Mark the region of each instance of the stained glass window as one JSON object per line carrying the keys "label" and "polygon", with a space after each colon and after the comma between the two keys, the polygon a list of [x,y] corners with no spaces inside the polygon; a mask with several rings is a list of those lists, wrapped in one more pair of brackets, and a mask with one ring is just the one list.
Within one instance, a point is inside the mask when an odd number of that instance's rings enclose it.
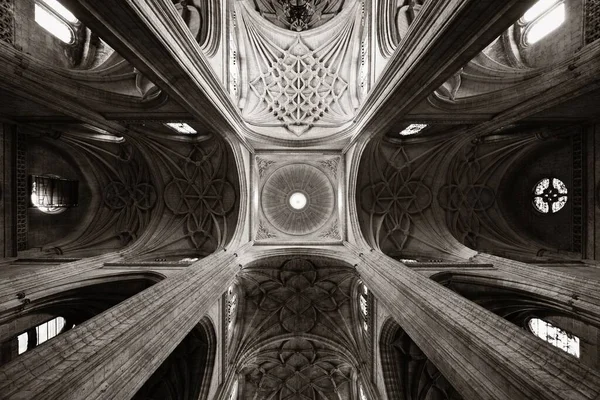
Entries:
{"label": "stained glass window", "polygon": [[580,340],[578,337],[568,333],[561,329],[541,319],[533,318],[529,322],[529,327],[532,333],[549,343],[558,348],[576,357],[580,358]]}
{"label": "stained glass window", "polygon": [[544,214],[551,213],[555,213],[563,209],[568,199],[568,190],[564,182],[556,178],[544,178],[535,185],[533,192],[533,205],[536,210]]}

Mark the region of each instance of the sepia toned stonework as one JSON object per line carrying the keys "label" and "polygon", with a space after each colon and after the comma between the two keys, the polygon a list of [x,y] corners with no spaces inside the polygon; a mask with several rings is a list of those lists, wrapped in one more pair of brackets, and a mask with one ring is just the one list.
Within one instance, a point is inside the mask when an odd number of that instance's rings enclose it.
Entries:
{"label": "sepia toned stonework", "polygon": [[598,1],[594,0],[127,0],[0,0],[0,400],[268,400],[594,400],[600,398],[600,204],[600,165]]}

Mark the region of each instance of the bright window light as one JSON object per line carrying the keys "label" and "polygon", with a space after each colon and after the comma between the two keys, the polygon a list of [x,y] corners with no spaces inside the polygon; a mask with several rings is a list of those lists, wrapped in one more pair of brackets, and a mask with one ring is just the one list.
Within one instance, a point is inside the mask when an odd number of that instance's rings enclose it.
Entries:
{"label": "bright window light", "polygon": [[[35,346],[39,345],[56,336],[61,333],[65,326],[66,320],[62,317],[58,317],[46,322],[39,325],[35,328],[36,332],[36,341]],[[26,332],[17,336],[18,346],[18,354],[22,354],[28,350],[28,333]]]}
{"label": "bright window light", "polygon": [[28,336],[27,332],[22,334],[18,335],[18,353],[19,355],[25,352],[28,348]]}
{"label": "bright window light", "polygon": [[77,18],[66,8],[56,0],[40,0],[44,3],[51,9],[61,16],[66,20],[72,23],[76,23],[79,22]]}
{"label": "bright window light", "polygon": [[362,384],[360,384],[359,387],[360,400],[367,400],[367,397],[364,391]]}
{"label": "bright window light", "polygon": [[408,136],[413,135],[418,133],[427,127],[427,125],[425,124],[412,124],[400,132],[401,137],[402,136]]}
{"label": "bright window light", "polygon": [[186,123],[183,123],[177,122],[175,123],[166,123],[165,125],[178,132],[178,133],[185,134],[195,134],[198,132]]}
{"label": "bright window light", "polygon": [[74,41],[73,33],[70,27],[63,21],[48,11],[43,7],[37,4],[35,6],[35,21],[42,27],[50,33],[65,43],[70,44]]}
{"label": "bright window light", "polygon": [[289,201],[290,206],[296,210],[303,210],[307,203],[307,196],[300,192],[295,192],[290,196]]}
{"label": "bright window light", "polygon": [[522,18],[524,22],[530,22],[534,20],[546,11],[555,4],[556,4],[558,0],[540,0],[534,5],[524,14]]}
{"label": "bright window light", "polygon": [[529,328],[535,335],[554,346],[576,357],[580,358],[580,339],[576,336],[569,334],[561,329],[554,326],[546,321],[536,318],[532,318],[529,322]]}
{"label": "bright window light", "polygon": [[36,327],[37,340],[37,344],[39,345],[52,338],[58,335],[65,326],[65,319],[61,317],[58,317],[54,319],[40,325]]}
{"label": "bright window light", "polygon": [[537,42],[559,27],[565,20],[565,4],[560,4],[547,14],[542,17],[534,23],[527,33],[526,40],[528,44],[533,44]]}

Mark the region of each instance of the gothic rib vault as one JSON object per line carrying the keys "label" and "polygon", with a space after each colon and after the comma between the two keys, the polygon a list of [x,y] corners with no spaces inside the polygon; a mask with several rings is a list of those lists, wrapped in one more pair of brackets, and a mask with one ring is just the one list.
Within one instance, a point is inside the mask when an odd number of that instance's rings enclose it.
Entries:
{"label": "gothic rib vault", "polygon": [[[600,279],[595,221],[600,219],[595,171],[600,169],[597,147],[600,53],[598,0],[558,0],[531,21],[522,16],[536,1],[456,0],[60,0],[77,22],[56,14],[72,36],[69,44],[54,37],[35,19],[38,10],[57,11],[45,0],[0,0],[0,121],[2,125],[0,208],[3,223],[0,268],[0,399],[158,399],[175,400],[300,399],[309,400],[600,399]],[[579,359],[534,336],[527,325],[532,318],[541,318],[582,339]],[[63,212],[49,215],[33,202],[51,201],[56,191],[31,185],[59,178],[78,184],[76,208],[53,204]],[[538,19],[564,9],[564,22],[551,36],[535,45],[527,40]],[[39,325],[62,315],[66,328],[47,343],[41,343]],[[560,180],[561,209],[549,184]],[[18,338],[25,334],[26,351],[20,355]]]}

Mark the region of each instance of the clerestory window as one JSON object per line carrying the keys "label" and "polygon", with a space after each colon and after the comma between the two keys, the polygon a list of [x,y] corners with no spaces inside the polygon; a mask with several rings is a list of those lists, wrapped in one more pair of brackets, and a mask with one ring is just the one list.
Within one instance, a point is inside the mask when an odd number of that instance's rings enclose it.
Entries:
{"label": "clerestory window", "polygon": [[45,175],[41,176],[35,175],[30,175],[30,206],[37,208],[41,211],[48,214],[57,214],[63,212],[67,209],[78,205],[78,181],[65,179],[55,175]]}
{"label": "clerestory window", "polygon": [[363,387],[362,384],[359,383],[359,392],[360,400],[368,400]]}
{"label": "clerestory window", "polygon": [[233,286],[231,286],[228,291],[227,296],[228,300],[227,309],[227,330],[228,336],[230,339],[234,326],[235,326],[237,309],[238,299]]}
{"label": "clerestory window", "polygon": [[69,10],[56,0],[36,0],[35,7],[35,21],[42,27],[54,36],[66,44],[74,44],[76,36],[75,33],[75,28],[79,21]]}
{"label": "clerestory window", "polygon": [[533,191],[533,205],[536,211],[544,214],[555,213],[563,209],[567,202],[568,198],[568,190],[564,182],[556,178],[544,178],[535,185]]}
{"label": "clerestory window", "polygon": [[229,400],[237,400],[238,398],[238,387],[239,383],[237,379],[236,379],[233,384],[233,385],[232,389],[230,393]]}
{"label": "clerestory window", "polygon": [[566,10],[564,1],[560,0],[539,0],[536,4],[531,7],[523,16],[520,21],[522,28],[524,40],[527,45],[536,43],[561,26],[565,20],[566,16]]}
{"label": "clerestory window", "polygon": [[570,334],[559,328],[554,326],[546,321],[536,318],[529,319],[529,328],[533,334],[545,341],[562,350],[578,358],[580,357],[580,340],[577,336]]}
{"label": "clerestory window", "polygon": [[369,324],[368,325],[369,318],[369,310],[368,295],[369,291],[366,285],[362,284],[360,290],[359,299],[359,303],[362,320],[363,329],[368,332]]}
{"label": "clerestory window", "polygon": [[18,353],[19,355],[53,338],[59,334],[62,333],[66,325],[66,320],[62,317],[58,317],[38,325],[36,328],[17,336],[18,346]]}

